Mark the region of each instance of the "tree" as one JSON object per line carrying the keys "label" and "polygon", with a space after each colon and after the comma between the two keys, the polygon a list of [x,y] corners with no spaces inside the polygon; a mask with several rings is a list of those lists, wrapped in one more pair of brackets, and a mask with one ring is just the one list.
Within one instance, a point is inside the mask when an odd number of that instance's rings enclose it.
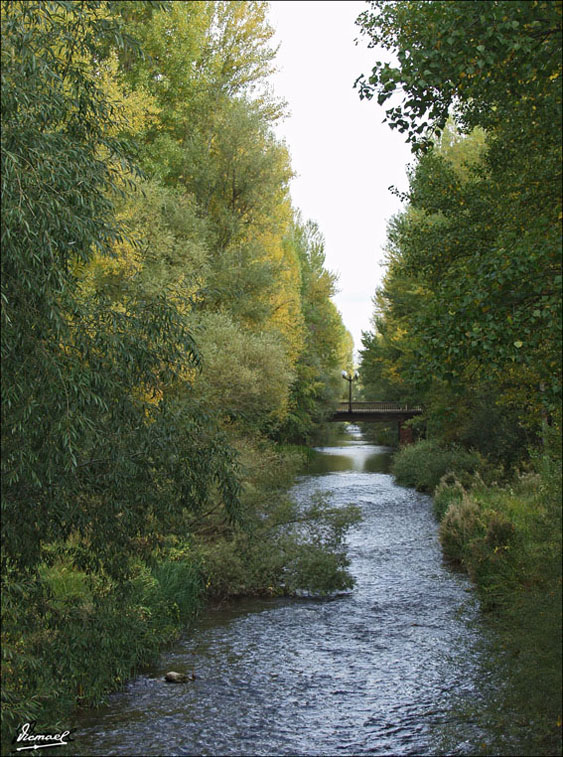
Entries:
{"label": "tree", "polygon": [[300,289],[305,337],[303,350],[295,366],[296,378],[291,389],[288,417],[277,433],[282,437],[296,442],[309,439],[316,425],[323,421],[340,394],[340,370],[352,362],[352,341],[343,324],[340,314],[330,298],[335,292],[336,276],[325,269],[324,239],[316,223],[312,222],[303,223],[298,215],[285,243],[294,250],[300,266]]}
{"label": "tree", "polygon": [[[361,93],[366,98],[376,93],[381,104],[403,91],[403,101],[386,111],[390,125],[405,132],[420,156],[411,175],[408,210],[395,223],[399,271],[421,289],[422,298],[407,319],[408,340],[413,346],[409,378],[419,387],[428,387],[429,380],[467,389],[470,381],[487,384],[492,402],[499,403],[529,429],[538,431],[545,413],[554,413],[560,402],[561,300],[560,244],[561,195],[561,95],[560,90],[561,2],[405,3],[375,3],[358,21],[372,44],[382,44],[397,54],[398,64],[377,63],[369,79],[359,78]],[[455,127],[447,128],[447,117],[453,116]]]}
{"label": "tree", "polygon": [[[144,291],[124,273],[131,260],[96,271],[96,260],[118,256],[130,244],[116,215],[115,199],[135,174],[127,145],[115,135],[125,128],[124,112],[108,96],[104,63],[113,48],[135,50],[124,31],[119,9],[105,2],[49,3],[3,3],[2,8],[2,157],[2,246],[3,475],[2,522],[5,561],[21,567],[37,565],[42,543],[80,536],[80,559],[91,566],[103,559],[108,570],[126,572],[129,554],[137,549],[140,537],[158,538],[159,531],[179,526],[184,509],[196,508],[217,485],[231,514],[236,512],[236,481],[232,456],[210,424],[196,451],[189,436],[174,427],[202,426],[195,408],[177,407],[162,401],[163,388],[185,382],[184,370],[197,365],[198,354],[183,310],[162,291]],[[162,465],[163,460],[183,458],[189,448],[192,467]]]}
{"label": "tree", "polygon": [[360,96],[370,99],[376,94],[381,106],[402,92],[403,99],[385,112],[391,128],[405,132],[414,149],[427,148],[432,142],[432,136],[442,132],[450,115],[455,114],[457,120],[467,132],[478,126],[492,130],[516,118],[521,123],[527,120],[533,128],[546,116],[552,123],[560,117],[560,64],[562,3],[558,0],[512,0],[508,2],[485,0],[466,2],[461,0],[388,3],[378,0],[356,20],[361,32],[368,37],[370,47],[379,46],[396,54],[399,65],[378,61],[367,78],[363,75],[357,79]]}

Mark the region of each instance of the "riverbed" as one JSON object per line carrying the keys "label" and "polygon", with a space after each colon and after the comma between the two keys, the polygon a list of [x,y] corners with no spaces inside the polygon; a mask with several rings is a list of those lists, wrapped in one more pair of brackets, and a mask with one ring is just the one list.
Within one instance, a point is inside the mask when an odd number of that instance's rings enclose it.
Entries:
{"label": "riverbed", "polygon": [[[486,753],[487,734],[477,720],[467,716],[483,693],[482,643],[478,607],[467,578],[444,565],[429,497],[395,484],[389,470],[390,450],[364,442],[358,427],[348,427],[346,438],[330,447],[318,448],[307,473],[299,478],[291,494],[302,502],[323,491],[335,506],[359,505],[364,519],[350,531],[348,538],[351,571],[357,583],[351,591],[326,598],[306,596],[295,599],[250,600],[206,610],[196,624],[150,671],[130,682],[124,690],[109,697],[107,705],[80,716],[73,725],[73,755],[422,755]],[[168,670],[193,673],[195,679],[181,686],[162,682]]]}

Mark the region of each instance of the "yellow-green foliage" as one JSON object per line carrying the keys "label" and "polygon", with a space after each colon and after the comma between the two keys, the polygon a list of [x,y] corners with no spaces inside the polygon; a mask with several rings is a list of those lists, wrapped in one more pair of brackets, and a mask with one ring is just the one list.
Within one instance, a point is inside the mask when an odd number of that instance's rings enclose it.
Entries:
{"label": "yellow-green foliage", "polygon": [[18,725],[25,721],[38,720],[38,729],[52,730],[65,721],[76,704],[89,705],[99,702],[106,692],[119,686],[157,654],[163,643],[174,638],[193,617],[200,604],[202,585],[198,567],[191,556],[179,555],[169,550],[150,568],[139,560],[130,566],[130,581],[119,584],[100,573],[87,575],[75,566],[69,557],[60,557],[52,564],[41,564],[38,581],[25,580],[9,575],[3,587],[2,620],[2,742],[8,745]]}
{"label": "yellow-green foliage", "polygon": [[[272,130],[284,107],[270,95],[268,78],[275,55],[265,2],[115,3],[2,2],[2,474],[4,731],[28,719],[51,727],[74,703],[92,703],[146,662],[195,610],[203,570],[214,593],[227,594],[306,586],[323,592],[350,584],[341,539],[352,518],[315,503],[304,513],[281,496],[284,483],[266,469],[293,465],[267,447],[239,441],[262,433],[300,440],[329,409],[342,385],[336,374],[346,353],[346,332],[333,302],[334,276],[325,270],[322,240],[317,228],[300,247],[292,237],[300,223],[288,197],[291,168],[288,150]],[[230,441],[240,447],[242,462],[253,456],[241,476]],[[242,487],[244,520],[238,494]]]}
{"label": "yellow-green foliage", "polygon": [[270,420],[283,418],[286,410],[289,391],[293,375],[284,342],[276,331],[257,333],[239,328],[227,313],[210,313],[200,318],[197,327],[197,339],[202,355],[202,367],[195,384],[197,394],[214,408],[220,407],[224,415],[244,420],[250,425],[264,426]]}
{"label": "yellow-green foliage", "polygon": [[93,599],[92,577],[73,566],[67,561],[60,559],[53,565],[42,564],[39,571],[41,579],[51,595],[51,601],[54,607],[61,608],[66,604],[71,604],[76,607],[91,608]]}

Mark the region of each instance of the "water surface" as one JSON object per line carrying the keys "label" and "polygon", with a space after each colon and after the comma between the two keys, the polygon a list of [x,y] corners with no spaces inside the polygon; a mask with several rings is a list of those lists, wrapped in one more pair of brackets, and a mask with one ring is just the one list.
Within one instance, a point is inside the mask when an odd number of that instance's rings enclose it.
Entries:
{"label": "water surface", "polygon": [[[147,673],[131,682],[124,691],[110,697],[107,706],[81,716],[74,726],[74,754],[87,755],[401,755],[475,754],[484,736],[476,722],[458,721],[451,702],[476,698],[479,667],[477,610],[466,578],[449,570],[443,563],[429,497],[398,486],[388,473],[389,451],[363,441],[358,429],[351,426],[345,442],[319,450],[307,474],[298,480],[292,494],[303,502],[319,491],[327,493],[334,505],[356,504],[362,509],[363,521],[351,530],[348,540],[356,586],[350,593],[328,599],[252,600],[206,611],[196,627]],[[197,679],[185,685],[166,685],[162,679],[167,670],[195,673]]]}

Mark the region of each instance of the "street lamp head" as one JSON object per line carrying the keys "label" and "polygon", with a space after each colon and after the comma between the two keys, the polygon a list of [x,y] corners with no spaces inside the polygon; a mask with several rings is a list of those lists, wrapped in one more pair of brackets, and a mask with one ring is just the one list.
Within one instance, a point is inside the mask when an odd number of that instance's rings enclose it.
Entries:
{"label": "street lamp head", "polygon": [[342,370],[341,373],[342,378],[347,379],[348,377],[348,375],[346,371],[344,370]]}
{"label": "street lamp head", "polygon": [[359,373],[360,372],[356,371],[354,373],[354,379],[358,379],[359,377]]}

